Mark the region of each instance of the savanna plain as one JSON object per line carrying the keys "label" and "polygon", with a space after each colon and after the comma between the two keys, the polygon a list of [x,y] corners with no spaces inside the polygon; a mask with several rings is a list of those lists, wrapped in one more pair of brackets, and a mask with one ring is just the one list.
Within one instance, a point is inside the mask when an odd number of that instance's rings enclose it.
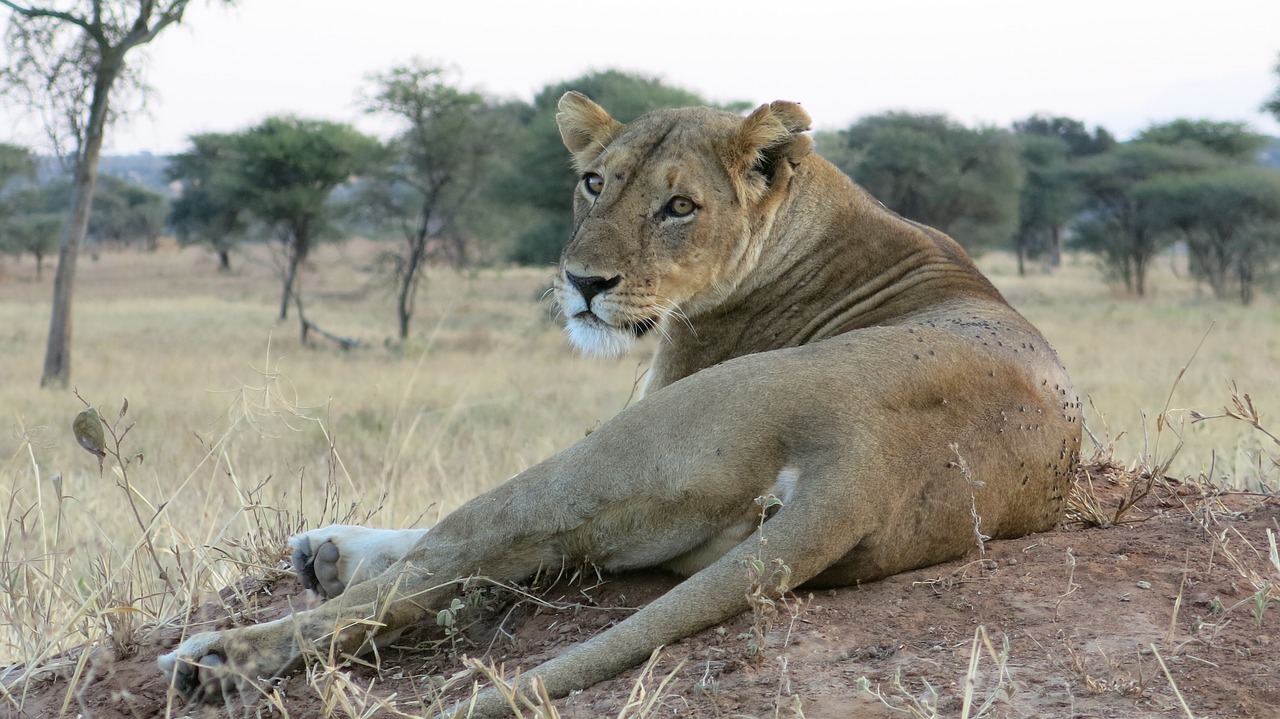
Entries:
{"label": "savanna plain", "polygon": [[[552,269],[433,270],[421,294],[412,337],[397,342],[391,291],[375,275],[377,244],[352,239],[317,251],[302,278],[309,320],[364,344],[345,351],[321,336],[301,345],[295,317],[276,321],[279,286],[265,250],[245,247],[227,274],[201,249],[103,252],[82,257],[74,312],[73,391],[38,388],[52,289],[28,260],[0,263],[0,502],[0,717],[292,716],[305,717],[435,716],[499,673],[535,664],[614,623],[676,581],[658,574],[602,578],[586,570],[511,588],[477,584],[429,627],[375,657],[353,662],[317,651],[302,672],[216,706],[186,705],[154,669],[155,656],[189,632],[280,616],[309,601],[290,575],[283,541],[293,532],[339,520],[391,527],[427,526],[469,498],[575,441],[630,403],[646,362],[645,352],[608,364],[577,357],[566,347],[546,294]],[[1280,303],[1267,296],[1248,308],[1216,301],[1192,282],[1176,256],[1159,260],[1144,299],[1127,296],[1105,283],[1091,258],[1070,256],[1056,272],[1017,276],[1012,257],[996,253],[978,262],[1013,304],[1039,326],[1061,355],[1087,408],[1086,459],[1066,522],[1053,533],[977,546],[968,558],[859,587],[774,598],[755,592],[761,578],[742,573],[752,612],[660,651],[649,664],[563,700],[513,694],[512,707],[523,716],[914,717],[1274,717],[1280,715],[1280,514],[1276,367],[1280,365]],[[109,428],[104,462],[77,446],[70,423],[88,404],[98,409]]]}

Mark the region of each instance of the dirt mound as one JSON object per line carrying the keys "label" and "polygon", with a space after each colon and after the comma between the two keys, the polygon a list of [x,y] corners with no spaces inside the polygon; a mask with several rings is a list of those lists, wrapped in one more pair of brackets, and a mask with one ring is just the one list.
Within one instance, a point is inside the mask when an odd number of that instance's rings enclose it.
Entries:
{"label": "dirt mound", "polygon": [[[651,699],[660,681],[680,664],[657,703],[663,717],[802,716],[812,719],[903,716],[903,708],[924,716],[959,716],[968,695],[975,716],[1046,717],[1132,717],[1139,716],[1280,717],[1280,607],[1267,606],[1267,582],[1280,585],[1280,574],[1268,554],[1268,530],[1280,532],[1280,501],[1252,495],[1206,496],[1175,484],[1164,486],[1140,501],[1119,527],[1063,529],[1026,538],[986,543],[984,554],[858,587],[806,593],[778,605],[758,660],[747,657],[753,625],[766,628],[749,613],[665,649],[642,688]],[[171,697],[153,662],[172,636],[125,659],[85,661],[75,682],[76,661],[38,683],[12,687],[12,701],[0,696],[0,716],[115,718],[170,716],[350,716],[351,707],[383,705],[369,715],[420,714],[443,676],[462,671],[459,655],[484,655],[509,666],[536,664],[620,620],[673,585],[675,578],[639,573],[596,583],[562,582],[532,597],[485,590],[470,598],[457,626],[423,632],[381,655],[378,666],[355,666],[338,672],[318,666],[278,682],[271,696],[225,707],[196,707]],[[554,704],[563,717],[616,717],[629,700],[642,670],[638,668]],[[281,614],[306,599],[288,578],[255,594],[244,615]],[[1101,503],[1115,506],[1122,492],[1113,488]]]}

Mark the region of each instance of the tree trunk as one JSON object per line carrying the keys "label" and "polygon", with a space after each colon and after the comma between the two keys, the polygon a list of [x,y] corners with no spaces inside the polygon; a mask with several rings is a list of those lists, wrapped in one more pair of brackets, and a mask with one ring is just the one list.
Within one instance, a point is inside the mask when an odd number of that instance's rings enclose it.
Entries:
{"label": "tree trunk", "polygon": [[412,317],[418,277],[421,270],[422,259],[425,253],[425,237],[418,241],[413,243],[403,269],[397,300],[397,309],[400,340],[405,340],[408,336]]}
{"label": "tree trunk", "polygon": [[1147,260],[1146,256],[1135,256],[1133,265],[1134,267],[1134,289],[1137,296],[1141,297],[1145,296],[1145,280]]}
{"label": "tree trunk", "polygon": [[299,267],[308,258],[310,246],[310,221],[305,221],[285,228],[285,250],[288,263],[282,281],[282,293],[279,320],[286,319],[290,300],[296,293],[295,285],[297,281]]}
{"label": "tree trunk", "polygon": [[[410,251],[401,270],[401,280],[397,298],[397,309],[399,338],[402,342],[407,339],[413,312],[418,279],[425,256],[430,224],[430,210],[425,206],[419,211],[418,221],[413,233],[407,237]],[[426,205],[435,199],[429,195]]]}
{"label": "tree trunk", "polygon": [[300,341],[301,345],[306,346],[309,340],[309,331],[312,327],[306,318],[302,301],[300,295],[295,293],[293,297],[296,307],[300,330]]}
{"label": "tree trunk", "polygon": [[1237,275],[1240,285],[1240,300],[1243,305],[1247,306],[1251,304],[1254,298],[1254,274],[1253,269],[1247,258],[1242,258],[1237,264]]}
{"label": "tree trunk", "polygon": [[229,258],[229,251],[225,249],[218,249],[217,252],[219,264],[218,265],[219,272],[230,272],[231,268]]}
{"label": "tree trunk", "polygon": [[70,220],[66,225],[61,244],[54,284],[53,304],[46,353],[41,381],[41,387],[52,385],[62,388],[69,386],[71,368],[72,306],[78,253],[86,235],[97,177],[97,170],[108,112],[108,99],[111,88],[122,66],[122,57],[102,57],[95,80],[88,121],[76,157]]}
{"label": "tree trunk", "polygon": [[408,301],[409,287],[407,281],[402,281],[400,289],[398,293],[397,302],[398,335],[400,340],[403,341],[408,338],[412,310]]}
{"label": "tree trunk", "polygon": [[1017,264],[1017,272],[1019,277],[1025,276],[1025,268],[1026,242],[1024,236],[1020,235],[1015,239],[1014,246]]}
{"label": "tree trunk", "polygon": [[1049,250],[1048,265],[1051,269],[1057,269],[1061,266],[1062,258],[1062,227],[1056,224],[1051,227],[1051,233]]}
{"label": "tree trunk", "polygon": [[280,303],[280,307],[279,320],[284,321],[287,317],[289,304],[294,292],[294,288],[299,262],[296,251],[291,246],[287,251],[287,266],[282,281],[282,293]]}

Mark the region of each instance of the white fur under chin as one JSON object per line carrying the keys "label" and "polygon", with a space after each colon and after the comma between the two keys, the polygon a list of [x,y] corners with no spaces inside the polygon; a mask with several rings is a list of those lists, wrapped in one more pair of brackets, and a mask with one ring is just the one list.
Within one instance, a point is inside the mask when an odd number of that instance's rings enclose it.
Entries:
{"label": "white fur under chin", "polygon": [[601,359],[615,359],[627,354],[633,347],[635,339],[632,333],[603,325],[597,320],[585,320],[573,317],[566,322],[565,331],[571,344],[585,355]]}

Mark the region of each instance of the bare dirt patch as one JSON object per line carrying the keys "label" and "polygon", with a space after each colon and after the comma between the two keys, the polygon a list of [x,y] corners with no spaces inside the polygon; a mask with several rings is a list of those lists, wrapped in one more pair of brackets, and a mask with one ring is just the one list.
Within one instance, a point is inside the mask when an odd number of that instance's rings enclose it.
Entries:
{"label": "bare dirt patch", "polygon": [[[987,542],[984,554],[847,589],[800,592],[774,616],[763,655],[753,662],[746,652],[752,619],[748,613],[666,648],[643,689],[648,693],[679,664],[654,715],[698,717],[802,716],[817,719],[913,716],[961,717],[967,692],[972,716],[1018,717],[1274,717],[1280,715],[1280,607],[1265,603],[1280,577],[1268,554],[1268,531],[1280,533],[1280,503],[1274,495],[1211,495],[1174,482],[1161,482],[1117,527],[1071,528],[1013,540]],[[0,705],[0,716],[30,717],[77,716],[101,719],[168,716],[346,716],[362,700],[351,688],[368,688],[384,705],[370,716],[420,715],[439,678],[464,670],[459,655],[484,656],[510,667],[536,664],[597,633],[674,585],[675,578],[659,574],[638,574],[587,582],[560,582],[530,598],[484,591],[473,597],[452,632],[432,627],[380,656],[379,666],[351,666],[339,683],[320,666],[277,682],[272,699],[235,700],[230,706],[192,706],[172,697],[154,665],[156,655],[177,638],[169,633],[126,659],[67,660],[39,682],[9,687],[13,698]],[[554,704],[561,717],[617,717],[634,690],[638,668]],[[290,577],[256,589],[237,614],[242,617],[279,616],[307,600]],[[1116,506],[1126,487],[1100,486],[1102,504]]]}

